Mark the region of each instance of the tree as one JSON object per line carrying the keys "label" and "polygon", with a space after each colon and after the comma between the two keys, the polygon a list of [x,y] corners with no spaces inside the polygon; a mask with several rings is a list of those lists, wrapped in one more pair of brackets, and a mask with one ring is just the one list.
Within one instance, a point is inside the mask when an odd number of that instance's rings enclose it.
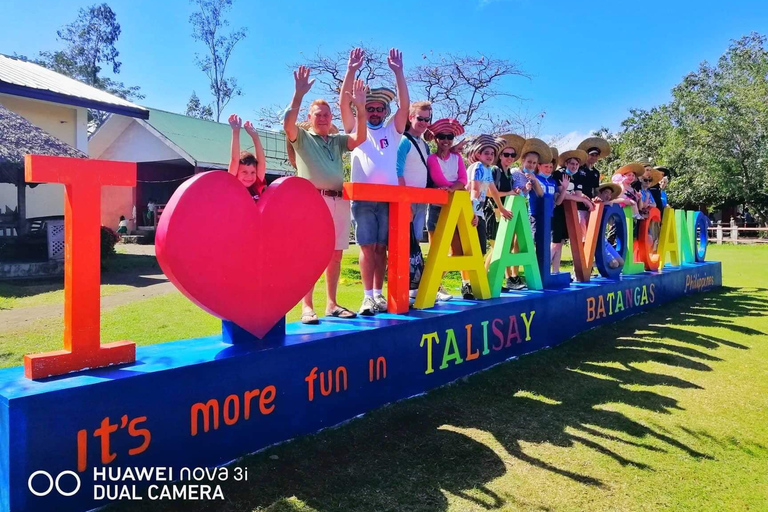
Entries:
{"label": "tree", "polygon": [[[109,66],[113,74],[119,74],[121,63],[118,59],[120,53],[115,46],[121,33],[121,28],[114,12],[105,2],[85,9],[80,9],[76,20],[57,31],[58,39],[67,43],[63,50],[51,52],[41,52],[37,63],[55,71],[125,99],[131,100],[144,98],[138,86],[127,86],[120,82],[102,75],[102,66]],[[97,110],[89,109],[89,127],[91,131],[103,123],[108,114]]]}
{"label": "tree", "polygon": [[194,91],[191,95],[186,107],[185,115],[192,117],[208,120],[213,120],[213,112],[211,107],[209,104],[203,105]]}
{"label": "tree", "polygon": [[[437,54],[429,57],[424,53],[421,57],[422,64],[416,64],[407,75],[411,99],[417,100],[424,99],[431,101],[438,117],[455,117],[466,127],[474,124],[475,128],[489,129],[504,120],[491,120],[490,107],[495,99],[503,97],[517,98],[503,88],[503,78],[511,76],[526,76],[513,62],[503,59],[469,55]],[[301,64],[310,68],[314,77],[326,96],[337,101],[347,64],[349,50],[323,54],[319,48],[313,56]],[[365,62],[355,76],[373,87],[386,86],[394,89],[393,76],[386,63],[387,52],[382,49],[360,44],[365,53]],[[514,116],[510,116],[509,124],[515,124]],[[291,68],[298,67],[300,63],[294,63]],[[524,119],[520,113],[518,120]],[[414,64],[418,61],[405,61]]]}
{"label": "tree", "polygon": [[225,34],[221,33],[230,23],[223,17],[232,5],[232,0],[190,0],[199,10],[191,15],[189,19],[193,29],[192,34],[193,39],[203,43],[208,53],[203,57],[196,53],[196,63],[209,79],[211,92],[214,98],[213,109],[215,113],[215,121],[219,121],[222,112],[233,96],[238,96],[243,94],[234,77],[226,78],[226,68],[234,47],[246,36],[244,28]]}
{"label": "tree", "polygon": [[641,156],[653,156],[656,162],[676,171],[668,189],[671,202],[679,206],[693,205],[724,206],[746,205],[761,222],[768,220],[768,98],[768,53],[765,36],[753,33],[733,42],[715,66],[704,61],[697,71],[690,73],[672,91],[672,102],[649,110],[631,110],[631,116],[622,123],[623,131],[618,137],[617,152],[625,162]]}

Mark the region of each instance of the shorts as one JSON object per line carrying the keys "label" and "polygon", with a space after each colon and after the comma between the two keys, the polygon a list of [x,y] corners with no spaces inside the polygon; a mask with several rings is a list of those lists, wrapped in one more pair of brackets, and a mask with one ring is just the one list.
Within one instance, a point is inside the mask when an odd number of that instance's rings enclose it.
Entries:
{"label": "shorts", "polygon": [[427,229],[430,233],[435,231],[441,210],[441,205],[429,204],[427,212]]}
{"label": "shorts", "polygon": [[355,235],[357,243],[359,246],[377,244],[382,245],[386,245],[388,240],[389,220],[389,203],[385,202],[363,201],[351,201],[351,208],[352,217],[355,227]]}
{"label": "shorts", "polygon": [[568,239],[568,235],[564,209],[560,208],[555,208],[552,219],[552,243],[561,243]]}
{"label": "shorts", "polygon": [[423,233],[426,222],[427,208],[427,203],[412,203],[411,207],[412,211],[412,219],[415,235],[418,241],[421,242],[423,237]]}
{"label": "shorts", "polygon": [[529,220],[531,227],[531,231],[532,237],[535,243],[536,227],[536,221],[535,217],[531,214],[529,214]]}
{"label": "shorts", "polygon": [[350,216],[350,202],[339,197],[322,196],[326,203],[332,216],[335,232],[335,250],[346,250],[349,246]]}

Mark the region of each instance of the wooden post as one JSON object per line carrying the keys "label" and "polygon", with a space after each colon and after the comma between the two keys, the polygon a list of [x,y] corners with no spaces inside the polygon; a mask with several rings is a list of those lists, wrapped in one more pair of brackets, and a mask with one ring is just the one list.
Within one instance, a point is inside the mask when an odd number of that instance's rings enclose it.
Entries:
{"label": "wooden post", "polygon": [[738,229],[736,225],[735,219],[731,216],[730,224],[731,232],[730,230],[731,241],[734,245],[738,243]]}
{"label": "wooden post", "polygon": [[718,246],[723,244],[723,235],[722,220],[718,220],[717,224],[716,238]]}
{"label": "wooden post", "polygon": [[26,184],[24,178],[24,171],[20,170],[20,178],[17,185],[17,235],[20,237],[26,234],[27,230],[26,219]]}

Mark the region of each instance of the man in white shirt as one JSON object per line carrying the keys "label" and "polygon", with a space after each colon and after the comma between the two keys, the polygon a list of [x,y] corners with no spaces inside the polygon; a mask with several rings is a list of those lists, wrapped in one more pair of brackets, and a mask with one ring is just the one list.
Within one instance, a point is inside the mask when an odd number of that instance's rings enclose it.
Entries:
{"label": "man in white shirt", "polygon": [[[357,112],[358,120],[365,119],[367,123],[367,140],[351,152],[351,182],[390,185],[398,185],[396,166],[398,147],[408,119],[410,101],[404,75],[401,52],[391,48],[387,62],[395,75],[397,87],[398,109],[389,120],[390,104],[396,93],[386,88],[372,89],[366,98],[365,113]],[[382,291],[386,267],[389,204],[385,202],[353,201],[351,207],[357,243],[360,247],[360,266],[365,295],[359,313],[364,316],[386,311],[387,303]],[[350,55],[351,77],[349,71],[342,85],[342,96],[362,63],[362,51],[355,49]],[[354,129],[356,119],[352,116],[347,104],[340,110],[345,131],[350,132]]]}

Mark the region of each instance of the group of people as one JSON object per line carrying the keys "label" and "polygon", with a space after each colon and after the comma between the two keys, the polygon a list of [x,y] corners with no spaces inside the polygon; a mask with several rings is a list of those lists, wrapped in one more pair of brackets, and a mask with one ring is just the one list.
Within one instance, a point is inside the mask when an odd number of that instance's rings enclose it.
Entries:
{"label": "group of people", "polygon": [[[492,248],[501,218],[511,219],[512,213],[505,208],[505,196],[521,195],[529,199],[529,216],[535,231],[534,202],[549,196],[553,199],[552,268],[559,272],[562,244],[567,238],[563,201],[577,201],[580,222],[584,227],[596,201],[613,202],[631,206],[637,218],[647,214],[648,208],[660,203],[648,189],[662,181],[663,173],[641,162],[622,167],[609,183],[601,184],[595,162],[611,153],[609,143],[598,137],[587,138],[577,149],[560,154],[541,140],[510,134],[499,136],[484,134],[457,142],[465,128],[454,118],[433,119],[430,101],[410,102],[401,52],[391,49],[387,60],[395,78],[396,92],[384,87],[370,88],[355,76],[365,60],[362,49],[351,50],[340,92],[339,104],[343,134],[333,125],[331,106],[322,98],[310,102],[307,122],[297,122],[302,102],[314,83],[309,69],[301,65],[294,73],[295,91],[284,118],[289,157],[299,176],[307,179],[316,187],[327,204],[335,226],[335,252],[326,269],[326,316],[345,319],[387,311],[387,301],[382,292],[386,272],[389,205],[384,202],[343,200],[343,155],[351,152],[351,183],[439,188],[450,191],[468,190],[475,214],[472,224],[476,227],[484,255],[489,244]],[[266,186],[264,152],[255,127],[233,115],[228,119],[233,131],[230,170],[257,200]],[[360,267],[364,293],[358,313],[338,304],[336,295],[343,250],[348,249],[350,222],[354,225],[356,241],[360,247]],[[412,204],[412,224],[419,241],[425,226],[431,243],[441,210],[440,205]],[[302,324],[318,324],[311,289],[302,300]],[[506,269],[505,289],[522,289],[525,285],[515,266]],[[239,132],[242,127],[252,138],[256,154],[240,151]],[[468,275],[462,274],[462,297],[474,299]],[[461,255],[462,247],[457,231],[451,243],[451,255]],[[441,286],[436,297],[440,302],[454,297]],[[639,178],[641,185],[637,191],[632,184]],[[391,110],[397,96],[397,110]],[[431,154],[430,141],[437,149]],[[518,250],[515,239],[513,251]]]}

